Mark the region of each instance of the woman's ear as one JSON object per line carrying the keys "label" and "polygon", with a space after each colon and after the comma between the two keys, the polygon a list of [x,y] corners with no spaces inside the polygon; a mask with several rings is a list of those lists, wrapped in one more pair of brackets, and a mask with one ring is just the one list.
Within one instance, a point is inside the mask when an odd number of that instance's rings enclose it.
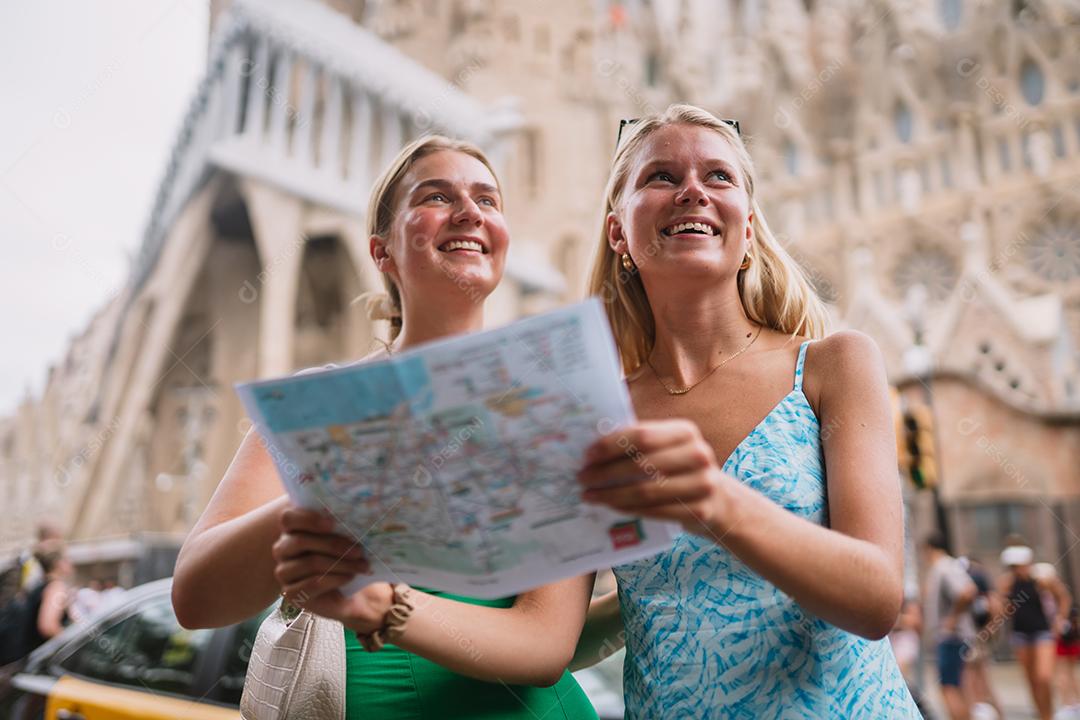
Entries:
{"label": "woman's ear", "polygon": [[753,221],[754,217],[753,213],[750,213],[746,226],[746,239],[749,245],[752,240],[753,236]]}
{"label": "woman's ear", "polygon": [[607,237],[609,245],[616,254],[626,254],[628,251],[628,246],[621,223],[614,212],[609,212],[605,220]]}
{"label": "woman's ear", "polygon": [[377,235],[372,235],[369,239],[369,252],[376,266],[381,272],[386,273],[390,271],[394,265],[387,241],[383,238]]}

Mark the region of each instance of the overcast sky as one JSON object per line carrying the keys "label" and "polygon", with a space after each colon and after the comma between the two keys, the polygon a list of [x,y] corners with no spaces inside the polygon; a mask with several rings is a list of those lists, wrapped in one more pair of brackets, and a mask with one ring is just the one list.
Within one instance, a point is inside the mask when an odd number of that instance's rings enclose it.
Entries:
{"label": "overcast sky", "polygon": [[28,390],[40,394],[48,366],[62,359],[67,343],[125,280],[129,257],[137,245],[183,113],[205,68],[208,20],[207,0],[36,0],[0,5],[0,171],[0,344],[8,349],[0,354],[0,417],[9,413]]}

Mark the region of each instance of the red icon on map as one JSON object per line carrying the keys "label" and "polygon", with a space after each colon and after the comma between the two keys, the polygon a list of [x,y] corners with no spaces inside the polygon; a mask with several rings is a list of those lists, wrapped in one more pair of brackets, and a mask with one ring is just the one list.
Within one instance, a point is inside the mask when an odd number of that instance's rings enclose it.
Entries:
{"label": "red icon on map", "polygon": [[612,540],[613,548],[617,550],[622,548],[629,547],[640,544],[643,539],[643,535],[640,520],[633,520],[612,525],[609,529],[609,534]]}

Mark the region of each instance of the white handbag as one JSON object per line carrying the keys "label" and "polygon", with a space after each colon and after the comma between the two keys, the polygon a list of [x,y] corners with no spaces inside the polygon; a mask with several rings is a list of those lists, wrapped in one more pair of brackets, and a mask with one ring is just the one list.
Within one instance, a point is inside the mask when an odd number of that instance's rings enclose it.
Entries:
{"label": "white handbag", "polygon": [[345,687],[346,677],[344,631],[341,622],[320,617],[298,609],[283,600],[260,625],[251,654],[240,704],[240,713],[243,720],[345,720]]}

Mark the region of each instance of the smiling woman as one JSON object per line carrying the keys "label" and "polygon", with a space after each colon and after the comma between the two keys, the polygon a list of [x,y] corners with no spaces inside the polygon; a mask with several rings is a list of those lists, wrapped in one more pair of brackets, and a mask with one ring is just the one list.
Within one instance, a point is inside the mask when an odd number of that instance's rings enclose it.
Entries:
{"label": "smiling woman", "polygon": [[871,340],[850,331],[824,338],[825,312],[801,270],[770,232],[754,194],[753,164],[737,132],[704,110],[677,104],[665,112],[636,122],[617,148],[607,192],[602,235],[590,290],[603,299],[616,336],[638,422],[602,438],[589,451],[580,474],[584,500],[648,518],[678,521],[685,529],[668,552],[617,567],[618,595],[597,601],[576,655],[578,667],[601,647],[609,651],[617,630],[628,647],[624,670],[627,718],[695,717],[828,718],[832,720],[920,718],[884,637],[896,620],[902,593],[902,531],[900,494],[884,365]]}
{"label": "smiling woman", "polygon": [[[387,289],[392,342],[406,325],[419,329],[430,300],[444,302],[451,287],[458,292],[453,295],[460,301],[466,285],[469,291],[463,294],[473,309],[488,296],[502,277],[509,240],[502,211],[501,187],[486,157],[469,144],[432,136],[395,160],[374,185],[367,215],[371,255],[384,278]],[[406,305],[413,309],[413,323],[407,324],[402,309]],[[457,222],[448,222],[448,214],[457,212]],[[402,337],[400,345],[412,341]]]}
{"label": "smiling woman", "polygon": [[[592,720],[597,717],[586,696],[566,669],[582,627],[592,584],[591,576],[569,579],[508,598],[484,601],[387,583],[373,583],[345,597],[339,589],[370,568],[359,540],[331,533],[334,524],[318,513],[290,506],[263,440],[253,432],[244,441],[205,511],[185,541],[176,565],[173,596],[177,617],[186,628],[222,626],[257,613],[281,595],[314,614],[340,622],[336,631],[344,634],[344,676],[327,685],[345,688],[345,717],[369,720],[409,718],[495,718],[511,720],[539,717]],[[374,358],[447,336],[480,329],[485,301],[502,277],[509,241],[499,184],[484,154],[470,144],[430,135],[406,146],[374,186],[368,217],[370,254],[385,280],[388,296],[374,301],[392,321],[391,340]],[[328,707],[341,707],[341,698],[319,698]],[[316,672],[332,670],[313,662]]]}

